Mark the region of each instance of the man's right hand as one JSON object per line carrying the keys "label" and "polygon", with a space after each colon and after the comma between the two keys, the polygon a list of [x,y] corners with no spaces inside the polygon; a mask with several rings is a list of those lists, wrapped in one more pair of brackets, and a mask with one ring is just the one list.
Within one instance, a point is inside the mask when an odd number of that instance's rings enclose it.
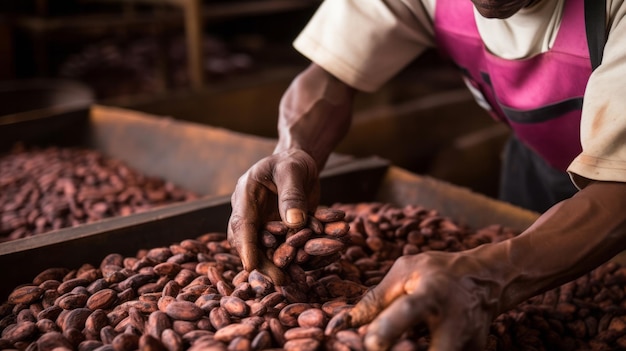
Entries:
{"label": "man's right hand", "polygon": [[269,260],[260,246],[259,237],[259,232],[264,224],[273,220],[282,220],[288,227],[295,228],[303,227],[307,220],[307,213],[315,209],[319,201],[319,172],[315,160],[305,152],[300,150],[288,150],[274,154],[259,161],[254,165],[239,179],[231,198],[232,211],[227,230],[229,242],[239,253],[245,270],[250,271],[257,269],[270,277],[278,285],[283,285],[285,278],[284,273]]}

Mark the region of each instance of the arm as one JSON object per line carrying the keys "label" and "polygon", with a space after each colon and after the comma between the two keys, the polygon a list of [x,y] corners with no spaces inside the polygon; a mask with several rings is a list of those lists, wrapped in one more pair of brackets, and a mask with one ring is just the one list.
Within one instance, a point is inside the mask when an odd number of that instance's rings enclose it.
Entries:
{"label": "arm", "polygon": [[355,90],[340,81],[313,63],[296,78],[288,88],[280,102],[278,127],[279,139],[273,154],[261,160],[251,167],[239,180],[231,198],[232,211],[227,230],[230,243],[240,254],[244,268],[249,271],[258,269],[267,274],[279,285],[285,276],[260,252],[257,234],[261,226],[268,221],[282,219],[288,226],[296,228],[303,226],[306,222],[306,214],[315,209],[319,200],[319,174],[331,152],[348,131],[351,120],[352,103]]}
{"label": "arm", "polygon": [[356,90],[340,81],[316,64],[311,64],[305,71],[296,78],[286,92],[280,102],[278,127],[279,139],[275,154],[292,149],[298,149],[307,152],[315,161],[318,169],[322,169],[328,157],[332,151],[346,134],[351,124],[353,99]]}
{"label": "arm", "polygon": [[427,324],[432,337],[431,348],[441,350],[484,349],[489,328],[493,318],[531,297],[569,281],[595,268],[626,248],[626,183],[608,182],[592,182],[575,196],[556,205],[540,217],[534,224],[518,237],[503,242],[483,245],[471,250],[456,253],[428,252],[399,259],[381,283],[367,294],[350,312],[339,316],[329,323],[327,334],[346,326],[359,326],[371,321],[365,341],[368,349],[386,349],[404,331],[416,324]]}
{"label": "arm", "polygon": [[573,197],[554,206],[521,235],[508,241],[478,250],[476,255],[488,261],[492,257],[502,264],[490,273],[501,282],[499,288],[493,292],[492,296],[498,305],[497,312],[502,312],[541,292],[561,285],[593,269],[607,261],[626,248],[626,183],[614,182],[593,182]]}

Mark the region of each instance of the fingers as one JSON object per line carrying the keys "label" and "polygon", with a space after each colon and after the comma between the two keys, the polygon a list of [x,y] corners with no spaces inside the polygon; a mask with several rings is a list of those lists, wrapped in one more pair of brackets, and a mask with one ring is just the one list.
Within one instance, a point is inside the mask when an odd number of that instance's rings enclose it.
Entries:
{"label": "fingers", "polygon": [[443,311],[444,305],[450,301],[441,301],[437,292],[422,285],[418,290],[398,297],[392,302],[372,321],[368,327],[364,342],[366,350],[387,350],[399,339],[404,332],[412,330],[416,326],[424,325],[428,327],[431,337],[429,351],[448,351],[481,350],[485,347],[489,323],[482,325],[488,319],[481,315],[476,315],[464,309],[452,314]]}
{"label": "fingers", "polygon": [[275,181],[277,188],[279,211],[284,222],[288,226],[292,228],[299,228],[305,225],[307,219],[306,215],[309,209],[311,201],[311,190],[317,191],[317,172],[315,164],[310,157],[295,157],[289,162],[282,162],[276,166],[275,175]]}
{"label": "fingers", "polygon": [[[363,297],[350,312],[350,326],[356,327],[370,322],[389,305],[396,299],[405,294],[404,283],[408,276],[400,276],[405,270],[395,270],[392,268],[379,284],[367,292]],[[402,260],[400,258],[395,264]]]}
{"label": "fingers", "polygon": [[228,239],[231,244],[238,252],[242,261],[243,267],[246,271],[251,271],[257,268],[259,264],[258,230],[260,221],[260,210],[255,200],[262,193],[252,184],[239,182],[231,198],[232,210],[228,225],[227,231]]}
{"label": "fingers", "polygon": [[410,295],[403,295],[397,298],[383,311],[376,318],[369,326],[364,342],[367,350],[387,350],[390,346],[396,342],[403,333],[424,320],[426,316],[426,308],[421,300],[422,296],[412,294]]}

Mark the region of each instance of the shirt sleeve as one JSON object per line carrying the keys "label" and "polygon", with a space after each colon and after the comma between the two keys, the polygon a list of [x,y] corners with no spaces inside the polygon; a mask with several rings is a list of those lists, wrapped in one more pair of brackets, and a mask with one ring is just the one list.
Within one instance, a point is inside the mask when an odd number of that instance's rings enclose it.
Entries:
{"label": "shirt sleeve", "polygon": [[611,17],[609,35],[607,40],[601,65],[592,74],[588,83],[584,99],[581,123],[581,135],[582,153],[573,160],[569,167],[568,171],[577,187],[582,188],[591,180],[626,182],[626,100],[623,95],[626,90],[626,43],[623,39],[626,35],[626,6],[619,0],[619,6],[610,9]]}
{"label": "shirt sleeve", "polygon": [[429,47],[434,46],[434,37],[431,17],[421,1],[397,0],[325,0],[302,31],[294,41],[294,47],[302,54],[341,80],[357,89],[368,92],[376,91],[397,73]]}

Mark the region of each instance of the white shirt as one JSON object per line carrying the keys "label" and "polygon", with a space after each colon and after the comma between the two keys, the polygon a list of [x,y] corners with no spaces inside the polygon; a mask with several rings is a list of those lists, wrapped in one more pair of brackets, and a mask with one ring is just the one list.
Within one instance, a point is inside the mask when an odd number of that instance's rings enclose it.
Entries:
{"label": "white shirt", "polygon": [[[371,92],[378,89],[427,49],[435,46],[433,20],[437,0],[325,0],[313,17],[294,42],[294,47],[304,55],[346,83],[360,90]],[[596,69],[589,80],[584,99],[581,126],[581,141],[584,150],[570,165],[568,169],[578,187],[583,187],[588,179],[626,182],[626,78],[626,5],[623,0],[607,0],[607,14],[609,29],[602,65]],[[547,51],[551,48],[560,25],[564,0],[542,0],[531,7],[523,9],[507,19],[486,19],[474,10],[477,27],[487,49],[494,55],[511,60],[525,58]]]}

